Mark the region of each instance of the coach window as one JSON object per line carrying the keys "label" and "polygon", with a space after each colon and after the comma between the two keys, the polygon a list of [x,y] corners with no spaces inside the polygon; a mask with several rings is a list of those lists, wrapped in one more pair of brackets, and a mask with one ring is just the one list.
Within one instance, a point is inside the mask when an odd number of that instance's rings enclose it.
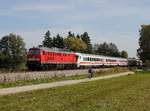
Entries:
{"label": "coach window", "polygon": [[90,61],[90,58],[88,57],[85,59],[88,61]]}
{"label": "coach window", "polygon": [[83,58],[83,61],[85,61],[85,58]]}
{"label": "coach window", "polygon": [[86,58],[83,58],[83,61],[86,61]]}
{"label": "coach window", "polygon": [[89,57],[87,57],[87,61],[90,61]]}
{"label": "coach window", "polygon": [[85,57],[85,61],[88,61],[88,59],[89,58]]}

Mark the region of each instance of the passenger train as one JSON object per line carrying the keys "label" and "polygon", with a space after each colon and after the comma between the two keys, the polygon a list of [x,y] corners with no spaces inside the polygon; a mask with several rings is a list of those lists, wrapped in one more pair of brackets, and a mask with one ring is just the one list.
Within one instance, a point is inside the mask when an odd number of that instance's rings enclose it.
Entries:
{"label": "passenger train", "polygon": [[82,53],[70,52],[62,50],[51,48],[40,47],[36,48],[30,48],[27,57],[27,64],[28,68],[32,70],[33,69],[38,69],[45,68],[49,69],[58,68],[62,68],[66,69],[70,68],[77,68],[94,67],[102,67],[119,66],[127,66],[128,64],[128,60],[124,58],[114,57],[103,56],[99,55],[87,54]]}

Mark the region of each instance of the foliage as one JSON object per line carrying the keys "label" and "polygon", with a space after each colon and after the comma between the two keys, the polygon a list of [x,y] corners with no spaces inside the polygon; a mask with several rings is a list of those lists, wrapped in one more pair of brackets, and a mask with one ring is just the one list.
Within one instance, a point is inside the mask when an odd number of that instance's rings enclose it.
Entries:
{"label": "foliage", "polygon": [[65,44],[67,47],[68,48],[73,51],[80,52],[86,49],[87,47],[86,43],[80,39],[76,37],[70,36],[68,36],[68,37],[64,39]]}
{"label": "foliage", "polygon": [[80,36],[78,35],[77,38],[80,38],[85,42],[87,46],[87,48],[83,51],[86,53],[92,53],[92,46],[90,38],[87,32],[84,32],[81,36],[82,37],[78,37]]}
{"label": "foliage", "polygon": [[63,37],[61,37],[58,33],[56,37],[53,37],[53,47],[60,48],[65,48],[64,40]]}
{"label": "foliage", "polygon": [[121,57],[126,58],[128,57],[128,55],[127,51],[124,50],[120,52],[118,49],[119,48],[115,45],[117,44],[111,43],[103,42],[105,43],[98,44],[94,44],[94,45],[93,49],[95,54],[97,54],[107,56]]}
{"label": "foliage", "polygon": [[111,68],[107,69],[108,68],[96,71],[96,73],[97,75],[102,74],[112,74],[117,73],[126,72],[130,70],[126,67],[113,67],[115,68]]}
{"label": "foliage", "polygon": [[16,70],[22,68],[21,65],[22,67],[24,63],[25,65],[26,59],[26,53],[25,44],[22,38],[18,35],[13,34],[9,34],[9,35],[2,37],[1,41],[0,39],[0,44],[2,44],[6,47],[1,47],[0,50],[0,68],[3,68]]}
{"label": "foliage", "polygon": [[3,96],[0,97],[0,110],[3,111],[15,111],[48,111],[52,110],[57,111],[149,111],[150,107],[150,99],[149,101],[150,93],[150,84],[149,86],[150,80],[150,73],[148,74],[143,74],[141,71],[140,74],[126,76],[124,77],[113,78],[108,80],[100,80],[73,85],[72,85],[61,87],[47,89],[28,92],[15,94],[11,95]]}
{"label": "foliage", "polygon": [[54,47],[59,48],[65,48],[64,40],[63,37],[61,37],[58,33],[56,37],[54,36],[52,39],[49,29],[45,34],[43,42],[43,46],[46,47],[50,48]]}
{"label": "foliage", "polygon": [[43,42],[43,46],[46,47],[51,48],[53,45],[53,41],[51,37],[50,31],[48,30],[45,34]]}
{"label": "foliage", "polygon": [[128,67],[130,71],[134,71],[134,72],[138,70],[138,67],[134,66],[130,67],[131,66]]}
{"label": "foliage", "polygon": [[138,55],[143,62],[146,63],[146,61],[150,61],[150,25],[142,25],[140,31],[139,30],[140,33],[139,44],[140,48],[137,50]]}
{"label": "foliage", "polygon": [[150,60],[146,60],[144,65],[150,67]]}
{"label": "foliage", "polygon": [[121,57],[126,58],[128,58],[128,53],[124,50],[122,51],[121,52]]}
{"label": "foliage", "polygon": [[119,56],[119,51],[117,47],[114,43],[107,43],[105,42],[101,44],[96,44],[94,50],[95,48],[95,51],[97,54],[109,56],[115,56],[115,57]]}

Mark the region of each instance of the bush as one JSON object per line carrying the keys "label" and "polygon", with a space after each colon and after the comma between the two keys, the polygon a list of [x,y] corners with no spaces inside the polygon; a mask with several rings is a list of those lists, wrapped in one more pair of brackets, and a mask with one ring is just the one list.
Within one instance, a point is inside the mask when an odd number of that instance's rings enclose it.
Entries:
{"label": "bush", "polygon": [[112,67],[114,68],[106,69],[104,71],[104,69],[96,71],[95,73],[101,74],[108,73],[117,73],[129,71],[130,70],[126,67]]}

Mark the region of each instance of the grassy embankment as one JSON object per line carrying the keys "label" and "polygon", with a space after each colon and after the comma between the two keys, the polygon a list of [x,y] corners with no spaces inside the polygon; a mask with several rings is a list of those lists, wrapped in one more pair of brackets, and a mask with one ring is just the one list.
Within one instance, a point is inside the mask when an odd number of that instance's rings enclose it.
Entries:
{"label": "grassy embankment", "polygon": [[[83,75],[68,76],[58,77],[56,77],[44,79],[29,80],[22,80],[14,82],[6,82],[0,83],[0,88],[5,88],[19,86],[30,85],[34,84],[47,83],[59,81],[68,80],[82,79],[87,78],[88,74],[86,76],[85,74]],[[125,72],[129,70],[126,68],[122,68],[116,67],[118,68],[113,68],[107,71],[102,71],[94,73],[94,77],[102,76],[106,75],[115,74],[113,73]]]}
{"label": "grassy embankment", "polygon": [[131,75],[122,77],[114,78],[107,80],[92,81],[92,82],[81,83],[76,85],[65,86],[61,87],[35,91],[17,94],[5,96],[0,96],[0,111],[54,111],[149,111],[150,109],[150,72],[139,72],[135,75]]}

